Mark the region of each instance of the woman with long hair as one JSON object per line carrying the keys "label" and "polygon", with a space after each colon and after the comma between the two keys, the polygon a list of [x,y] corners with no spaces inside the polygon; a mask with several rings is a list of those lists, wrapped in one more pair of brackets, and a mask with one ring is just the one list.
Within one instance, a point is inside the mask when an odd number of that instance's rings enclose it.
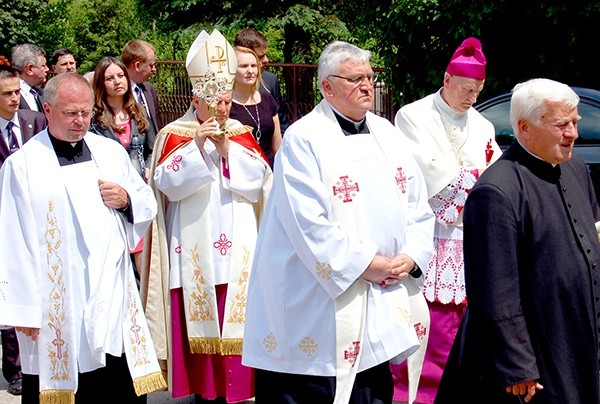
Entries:
{"label": "woman with long hair", "polygon": [[[129,153],[132,164],[143,178],[148,182],[149,164],[152,152],[152,142],[148,133],[150,126],[144,107],[137,103],[131,89],[131,82],[125,65],[116,58],[107,56],[100,60],[94,71],[93,87],[95,102],[95,114],[91,124],[90,130],[95,133],[112,139],[122,144]],[[143,239],[131,252],[133,256],[136,269],[140,271],[142,260]]]}
{"label": "woman with long hair", "polygon": [[253,128],[253,135],[268,158],[269,164],[273,166],[274,156],[282,141],[282,136],[278,114],[278,106],[271,94],[259,92],[260,80],[260,62],[255,52],[245,47],[237,46],[234,47],[238,63],[233,90],[233,100],[230,117]]}
{"label": "woman with long hair", "polygon": [[95,99],[95,114],[90,130],[96,133],[120,142],[130,154],[132,163],[143,178],[147,180],[147,172],[146,167],[152,153],[152,146],[148,132],[150,127],[145,109],[137,103],[131,89],[131,82],[125,65],[116,58],[108,56],[100,60],[94,71],[93,87]]}

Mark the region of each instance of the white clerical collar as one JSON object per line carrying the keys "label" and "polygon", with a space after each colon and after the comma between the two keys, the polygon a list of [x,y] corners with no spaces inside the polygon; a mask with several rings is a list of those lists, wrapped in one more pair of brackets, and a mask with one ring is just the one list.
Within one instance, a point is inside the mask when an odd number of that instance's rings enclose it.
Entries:
{"label": "white clerical collar", "polygon": [[442,88],[434,95],[434,99],[433,101],[439,109],[441,111],[447,116],[455,120],[461,120],[465,119],[467,115],[467,111],[463,112],[457,111],[448,105],[441,95],[443,88]]}

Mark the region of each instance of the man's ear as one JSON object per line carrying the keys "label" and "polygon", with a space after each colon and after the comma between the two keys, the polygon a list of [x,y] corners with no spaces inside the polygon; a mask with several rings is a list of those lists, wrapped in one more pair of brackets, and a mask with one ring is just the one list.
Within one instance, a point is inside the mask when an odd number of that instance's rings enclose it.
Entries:
{"label": "man's ear", "polygon": [[322,87],[324,91],[324,92],[329,98],[333,98],[334,96],[332,87],[331,82],[327,79],[323,79],[322,83]]}
{"label": "man's ear", "polygon": [[33,71],[32,70],[35,66],[31,63],[30,63],[23,69],[23,73],[27,75],[33,75]]}
{"label": "man's ear", "polygon": [[523,118],[519,118],[517,121],[517,126],[520,136],[523,140],[529,140],[531,137],[529,131],[531,124],[531,122]]}

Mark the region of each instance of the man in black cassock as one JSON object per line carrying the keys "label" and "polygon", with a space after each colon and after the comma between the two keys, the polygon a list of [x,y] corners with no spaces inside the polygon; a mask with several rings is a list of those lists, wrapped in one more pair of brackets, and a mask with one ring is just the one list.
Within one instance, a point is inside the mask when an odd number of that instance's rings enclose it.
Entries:
{"label": "man in black cassock", "polygon": [[600,403],[599,361],[600,307],[600,245],[594,223],[600,219],[600,213],[587,169],[582,160],[571,153],[577,136],[578,97],[567,85],[545,79],[535,79],[515,86],[511,101],[511,122],[517,139],[497,162],[484,172],[468,197],[464,211],[464,256],[468,307],[450,355],[435,403],[534,403],[583,404]]}

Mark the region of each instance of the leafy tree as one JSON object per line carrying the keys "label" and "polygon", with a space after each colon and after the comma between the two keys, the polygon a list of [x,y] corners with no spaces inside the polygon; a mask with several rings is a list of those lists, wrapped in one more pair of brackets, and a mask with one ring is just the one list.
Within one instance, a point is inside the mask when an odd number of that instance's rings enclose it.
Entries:
{"label": "leafy tree", "polygon": [[35,30],[32,26],[37,21],[40,10],[46,2],[38,0],[0,0],[0,53],[9,59],[14,46],[23,43],[36,43],[38,38]]}
{"label": "leafy tree", "polygon": [[387,68],[393,70],[393,86],[405,96],[399,102],[410,102],[436,90],[441,86],[442,76],[453,50],[468,36],[475,36],[481,39],[488,62],[488,75],[482,99],[503,91],[508,91],[518,82],[535,77],[547,77],[574,85],[598,87],[598,82],[595,63],[591,63],[590,55],[599,55],[600,46],[593,31],[595,24],[600,22],[600,3],[575,0],[568,3],[561,0],[543,0],[533,3],[516,0],[505,0],[474,2],[467,0],[393,0],[384,20],[384,27],[378,40],[381,55]]}

